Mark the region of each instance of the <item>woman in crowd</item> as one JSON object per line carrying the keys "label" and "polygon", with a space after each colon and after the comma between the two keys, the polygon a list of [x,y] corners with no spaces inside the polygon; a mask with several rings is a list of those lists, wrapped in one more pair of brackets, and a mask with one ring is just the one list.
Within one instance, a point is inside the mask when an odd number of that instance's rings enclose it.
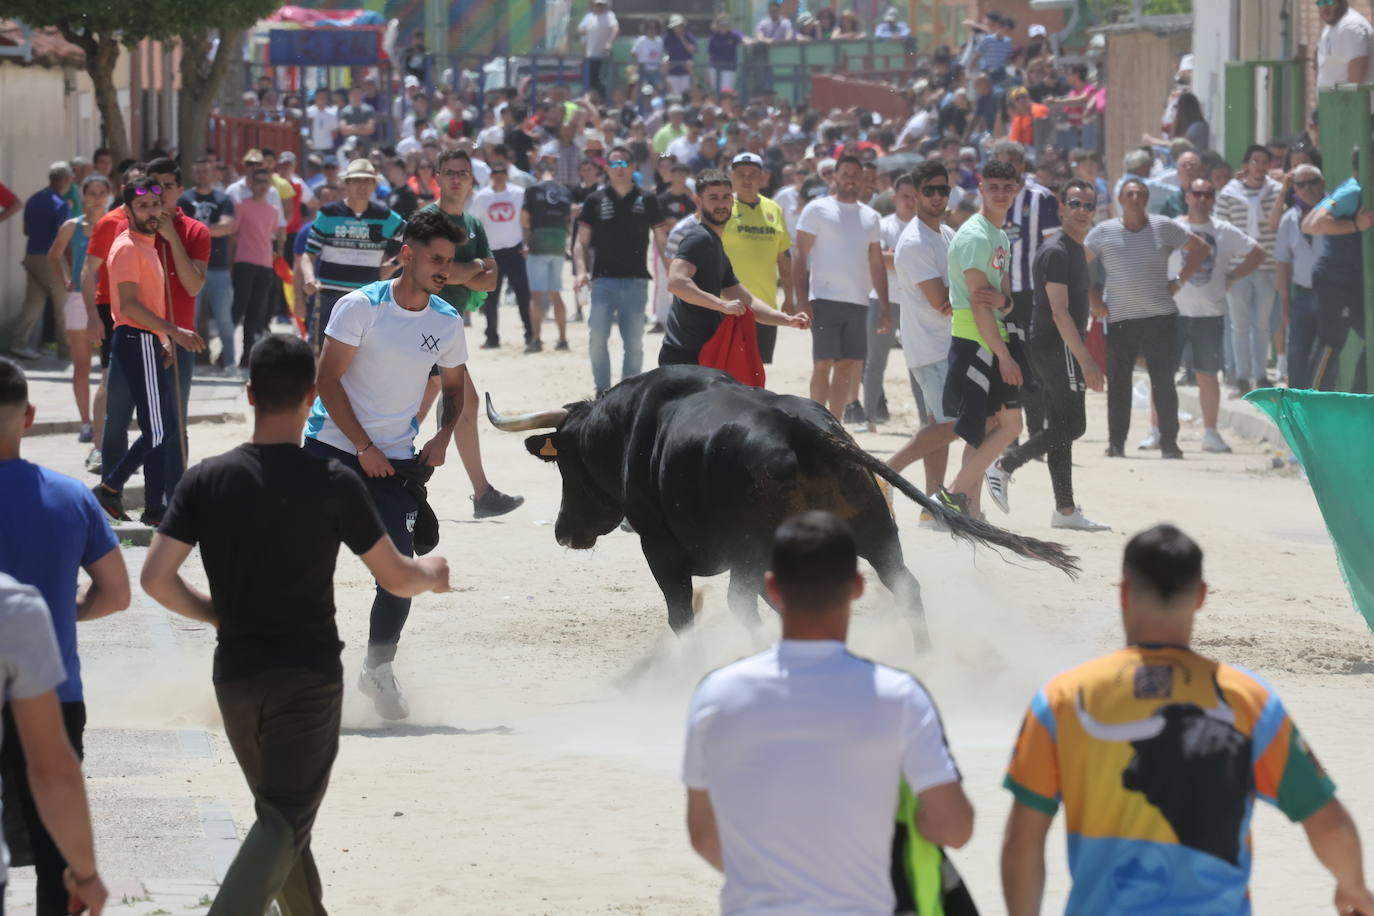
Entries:
{"label": "woman in crowd", "polygon": [[853,9],[846,9],[840,14],[838,26],[833,31],[831,37],[835,39],[851,40],[856,39],[865,39],[867,35],[857,14]]}

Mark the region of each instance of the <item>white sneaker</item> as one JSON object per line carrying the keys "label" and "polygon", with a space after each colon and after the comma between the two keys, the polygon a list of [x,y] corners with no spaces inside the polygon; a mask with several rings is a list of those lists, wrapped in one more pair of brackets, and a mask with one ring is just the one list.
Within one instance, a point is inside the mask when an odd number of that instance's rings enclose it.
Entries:
{"label": "white sneaker", "polygon": [[89,453],[85,462],[86,470],[90,473],[98,475],[102,473],[102,455],[99,448],[92,448]]}
{"label": "white sneaker", "polygon": [[1231,453],[1232,449],[1224,440],[1214,427],[1205,430],[1202,442],[1202,451],[1212,453]]}
{"label": "white sneaker", "polygon": [[998,459],[985,473],[985,480],[989,496],[1001,511],[1005,513],[1009,513],[1009,486],[1012,475],[1003,468],[1001,459]]}
{"label": "white sneaker", "polygon": [[373,668],[364,663],[358,683],[361,692],[373,700],[376,711],[383,719],[396,720],[407,718],[410,712],[408,704],[401,692],[398,682],[393,672],[391,663],[384,663]]}
{"label": "white sneaker", "polygon": [[1084,516],[1080,506],[1075,508],[1073,513],[1066,515],[1056,510],[1052,515],[1051,528],[1066,529],[1094,532],[1111,531],[1110,526],[1092,520]]}
{"label": "white sneaker", "polygon": [[1151,450],[1160,448],[1160,433],[1158,427],[1152,427],[1150,431],[1137,445],[1137,450]]}

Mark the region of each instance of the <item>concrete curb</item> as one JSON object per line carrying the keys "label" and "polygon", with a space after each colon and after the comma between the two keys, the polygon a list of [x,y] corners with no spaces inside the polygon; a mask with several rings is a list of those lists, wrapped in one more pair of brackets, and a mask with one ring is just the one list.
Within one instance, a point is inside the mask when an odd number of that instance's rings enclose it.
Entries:
{"label": "concrete curb", "polygon": [[[1223,400],[1220,406],[1218,421],[1219,427],[1232,431],[1247,438],[1266,441],[1272,445],[1286,447],[1286,442],[1277,427],[1256,408],[1241,400],[1228,401],[1223,390]],[[1180,410],[1186,411],[1201,419],[1201,410],[1197,389],[1179,387],[1178,396]]]}
{"label": "concrete curb", "polygon": [[[29,436],[78,433],[82,425],[79,420],[50,420],[48,421],[36,421],[24,435]],[[245,420],[245,414],[241,411],[220,411],[214,412],[191,413],[188,418],[188,425],[208,423],[221,424],[231,422],[239,422]],[[130,425],[130,432],[137,432],[136,423]]]}

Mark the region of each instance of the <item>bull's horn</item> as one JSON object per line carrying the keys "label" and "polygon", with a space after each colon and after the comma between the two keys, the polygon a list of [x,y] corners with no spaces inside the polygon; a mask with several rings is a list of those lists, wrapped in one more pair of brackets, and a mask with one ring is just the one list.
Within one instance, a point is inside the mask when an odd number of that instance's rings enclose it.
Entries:
{"label": "bull's horn", "polygon": [[492,425],[501,430],[514,432],[554,428],[558,427],[567,416],[568,412],[566,408],[559,408],[509,417],[503,417],[495,410],[489,391],[485,397],[487,416]]}
{"label": "bull's horn", "polygon": [[1166,723],[1164,718],[1157,714],[1138,721],[1125,723],[1102,723],[1091,716],[1085,708],[1081,691],[1077,699],[1077,713],[1081,726],[1091,737],[1102,741],[1125,742],[1145,741],[1155,737],[1164,730]]}

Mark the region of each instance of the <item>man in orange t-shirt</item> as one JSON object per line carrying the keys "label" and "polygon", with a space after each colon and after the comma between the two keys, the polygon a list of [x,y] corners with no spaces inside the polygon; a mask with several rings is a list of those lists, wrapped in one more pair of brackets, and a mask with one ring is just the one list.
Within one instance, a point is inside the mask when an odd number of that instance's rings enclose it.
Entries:
{"label": "man in orange t-shirt", "polygon": [[1009,138],[1031,149],[1035,148],[1034,121],[1049,118],[1050,113],[1047,106],[1033,101],[1025,87],[1015,87],[1008,96],[1008,107],[1011,113],[1011,124]]}
{"label": "man in orange t-shirt", "polygon": [[166,277],[154,241],[163,217],[162,187],[150,176],[125,182],[122,195],[129,228],[115,238],[109,249],[106,265],[113,294],[110,305],[114,327],[110,346],[111,358],[128,386],[141,434],[115,466],[102,474],[102,482],[92,489],[104,510],[116,520],[128,520],[122,505],[122,488],[135,469],[144,467],[145,509],[141,521],[156,527],[166,506],[166,464],[162,449],[170,442],[176,446],[177,408],[169,369],[172,363],[170,347],[174,344],[196,353],[204,348],[204,341],[192,330],[180,328],[175,324],[167,294]]}

